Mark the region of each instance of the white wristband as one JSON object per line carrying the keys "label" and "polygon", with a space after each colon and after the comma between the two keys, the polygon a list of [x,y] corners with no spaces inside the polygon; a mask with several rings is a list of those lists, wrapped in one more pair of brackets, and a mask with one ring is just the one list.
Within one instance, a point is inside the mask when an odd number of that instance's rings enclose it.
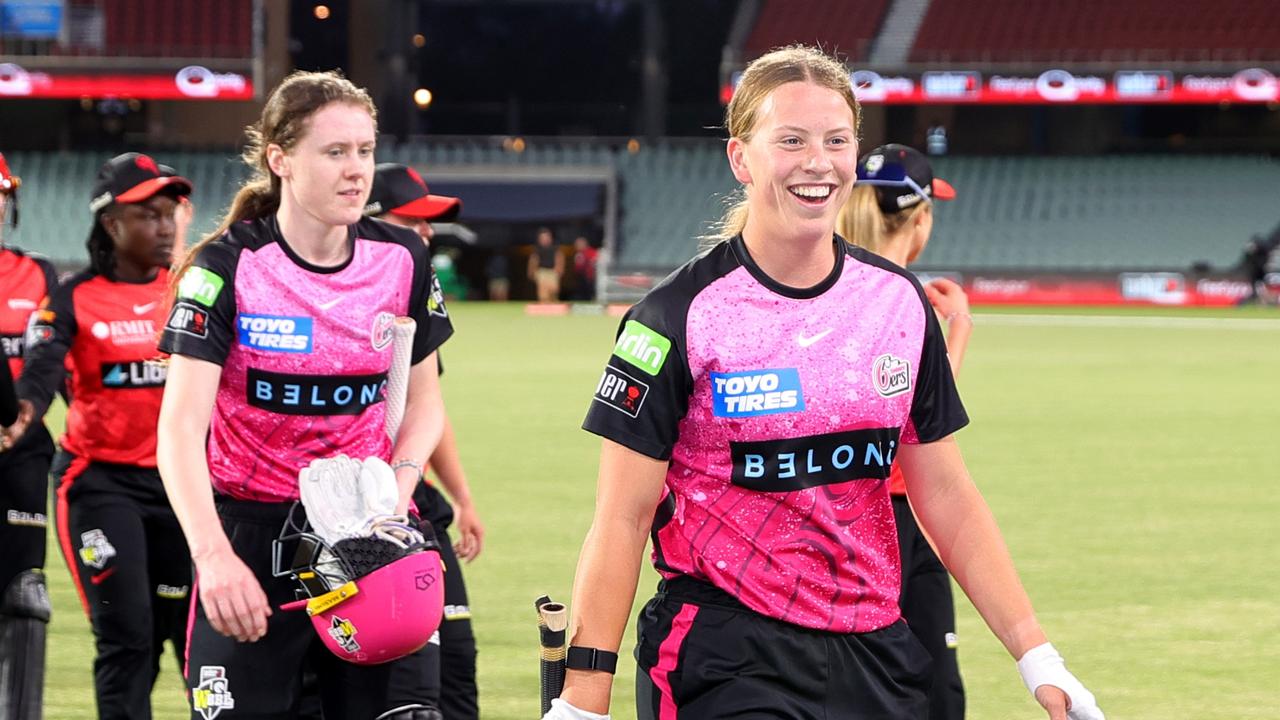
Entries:
{"label": "white wristband", "polygon": [[543,720],[610,720],[610,716],[606,714],[602,715],[582,710],[559,698],[552,700],[551,710],[544,716]]}
{"label": "white wristband", "polygon": [[1037,688],[1044,685],[1050,685],[1063,691],[1068,696],[1069,702],[1068,718],[1072,720],[1106,720],[1093,695],[1065,666],[1065,661],[1050,643],[1044,643],[1028,651],[1016,663],[1024,684],[1034,697]]}

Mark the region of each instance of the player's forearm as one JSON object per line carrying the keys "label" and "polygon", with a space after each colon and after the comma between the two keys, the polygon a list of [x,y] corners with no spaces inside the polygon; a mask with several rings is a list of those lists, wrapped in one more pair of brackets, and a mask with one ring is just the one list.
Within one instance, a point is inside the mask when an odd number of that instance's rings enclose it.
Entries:
{"label": "player's forearm", "polygon": [[[570,644],[618,652],[633,605],[641,562],[651,519],[611,515],[598,512],[591,529],[586,537],[575,577],[572,599],[573,619],[570,635]],[[596,713],[608,713],[613,676],[606,672],[568,670],[562,698],[579,708]]]}
{"label": "player's forearm", "polygon": [[30,401],[33,411],[32,422],[38,422],[43,418],[56,394],[63,384],[66,375],[65,360],[69,347],[63,344],[50,341],[30,348],[27,353],[23,372],[15,383],[15,392],[18,397]]}
{"label": "player's forearm", "polygon": [[162,407],[157,442],[157,464],[167,496],[186,538],[192,558],[197,562],[212,553],[231,548],[216,511],[204,443],[205,431],[195,425],[208,425],[178,416],[168,406]]}
{"label": "player's forearm", "polygon": [[157,463],[168,498],[186,537],[192,558],[198,563],[210,554],[231,549],[215,508],[206,451],[206,443],[222,368],[215,364],[175,354],[170,360],[166,386],[160,410],[157,432]]}
{"label": "player's forearm", "polygon": [[972,317],[966,313],[960,313],[953,316],[948,323],[948,331],[946,339],[947,350],[953,377],[958,378],[972,330],[973,324]]}
{"label": "player's forearm", "polygon": [[933,492],[912,497],[913,506],[923,529],[934,542],[941,560],[958,582],[993,632],[1016,660],[1029,649],[1046,641],[993,516],[968,474],[961,472]]}
{"label": "player's forearm", "polygon": [[429,465],[435,477],[444,488],[455,505],[467,506],[472,503],[469,486],[459,455],[452,424],[446,415],[444,420],[441,438],[435,450],[431,455]]}

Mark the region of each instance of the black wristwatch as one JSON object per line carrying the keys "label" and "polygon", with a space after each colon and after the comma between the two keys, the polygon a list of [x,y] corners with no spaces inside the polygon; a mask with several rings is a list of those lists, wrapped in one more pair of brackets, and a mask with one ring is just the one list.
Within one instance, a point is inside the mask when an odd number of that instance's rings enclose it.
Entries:
{"label": "black wristwatch", "polygon": [[611,674],[615,674],[618,657],[616,653],[594,648],[575,646],[569,646],[564,666],[569,669],[580,670],[592,670],[603,671]]}

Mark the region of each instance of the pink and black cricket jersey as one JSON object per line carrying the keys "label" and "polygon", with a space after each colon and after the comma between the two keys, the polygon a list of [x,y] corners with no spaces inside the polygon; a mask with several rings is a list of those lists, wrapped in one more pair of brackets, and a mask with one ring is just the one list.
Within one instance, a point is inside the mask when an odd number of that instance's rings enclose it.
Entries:
{"label": "pink and black cricket jersey", "polygon": [[283,240],[272,217],[236,224],[223,237],[205,247],[182,279],[159,346],[165,351],[223,365],[207,446],[210,471],[215,490],[240,500],[281,501],[298,499],[297,474],[313,459],[343,454],[360,459],[374,455],[388,460],[392,445],[384,430],[384,391],[391,360],[392,323],[396,316],[411,316],[418,322],[411,361],[418,364],[448,338],[453,330],[423,242],[414,232],[368,218],[348,228],[352,251],[349,261],[337,267],[316,267],[299,258]]}
{"label": "pink and black cricket jersey", "polygon": [[740,237],[721,244],[677,270],[627,313],[583,428],[657,459],[670,460],[664,495],[653,522],[654,564],[664,577],[690,576],[720,587],[757,612],[802,626],[837,632],[867,632],[888,626],[899,618],[900,567],[892,506],[885,482],[900,443],[931,443],[968,424],[949,367],[943,335],[918,281],[902,268],[836,238],[836,262],[830,275],[817,286],[800,290],[779,285],[758,269]]}

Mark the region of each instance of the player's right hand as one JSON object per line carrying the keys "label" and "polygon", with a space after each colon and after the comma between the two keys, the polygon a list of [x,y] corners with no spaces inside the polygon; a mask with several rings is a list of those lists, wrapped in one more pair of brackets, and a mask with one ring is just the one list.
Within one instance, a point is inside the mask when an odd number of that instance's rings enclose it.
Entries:
{"label": "player's right hand", "polygon": [[964,315],[969,313],[970,307],[967,295],[959,284],[945,277],[939,277],[931,280],[923,286],[927,297],[930,303],[942,318],[950,318],[957,315]]}
{"label": "player's right hand", "polygon": [[201,604],[212,627],[222,635],[232,637],[241,642],[255,642],[267,633],[267,619],[272,612],[260,583],[244,562],[227,546],[195,560]]}
{"label": "player's right hand", "polygon": [[23,399],[18,399],[18,416],[12,425],[5,427],[0,427],[0,452],[7,451],[16,445],[28,428],[34,416],[34,407],[30,401]]}
{"label": "player's right hand", "polygon": [[561,699],[557,698],[552,701],[552,708],[543,716],[543,720],[611,720],[607,713],[603,715],[582,710]]}
{"label": "player's right hand", "polygon": [[475,559],[482,551],[484,534],[485,530],[472,503],[464,505],[455,505],[455,511],[457,518],[456,522],[459,538],[454,544],[454,550],[458,558],[469,563]]}
{"label": "player's right hand", "polygon": [[1044,643],[1026,652],[1017,662],[1017,667],[1026,687],[1047,712],[1050,720],[1105,720],[1105,716],[1099,707],[1095,697],[1065,666],[1065,662],[1050,643]]}

